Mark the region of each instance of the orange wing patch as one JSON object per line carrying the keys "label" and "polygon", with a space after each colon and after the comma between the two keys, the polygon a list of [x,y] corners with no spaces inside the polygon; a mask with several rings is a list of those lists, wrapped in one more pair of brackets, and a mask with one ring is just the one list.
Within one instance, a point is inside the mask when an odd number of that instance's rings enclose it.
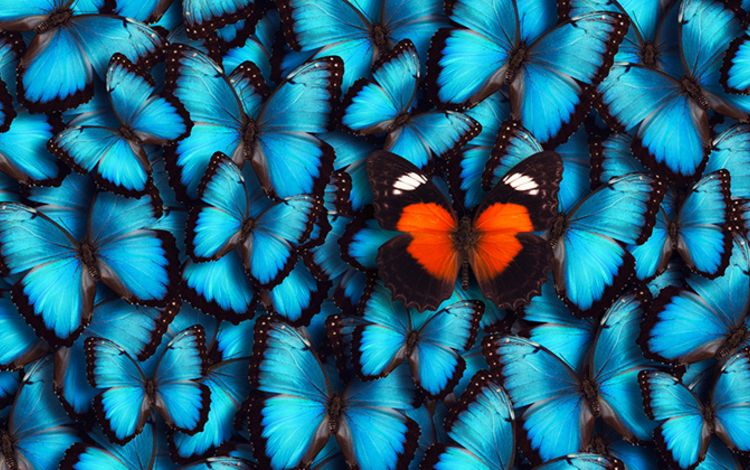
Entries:
{"label": "orange wing patch", "polygon": [[416,203],[405,207],[397,224],[397,230],[411,235],[412,239],[407,249],[408,253],[431,275],[443,281],[453,283],[458,275],[459,265],[459,256],[454,246],[452,235],[456,228],[457,222],[451,213],[439,204],[433,203]]}
{"label": "orange wing patch", "polygon": [[521,205],[509,203],[494,203],[479,214],[474,223],[477,239],[473,252],[469,253],[471,266],[475,276],[480,283],[489,281],[504,271],[513,260],[522,251],[522,245],[516,234],[527,232],[532,232],[534,228],[527,208]]}

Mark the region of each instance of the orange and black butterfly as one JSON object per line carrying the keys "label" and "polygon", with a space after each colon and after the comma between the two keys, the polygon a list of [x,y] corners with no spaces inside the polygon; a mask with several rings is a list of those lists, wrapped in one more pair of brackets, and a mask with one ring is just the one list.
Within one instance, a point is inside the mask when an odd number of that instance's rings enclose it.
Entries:
{"label": "orange and black butterfly", "polygon": [[419,310],[434,309],[453,292],[459,273],[464,287],[468,286],[471,272],[484,295],[500,307],[517,308],[537,291],[544,280],[551,256],[551,249],[547,241],[537,234],[548,229],[556,214],[557,194],[562,172],[562,162],[555,152],[540,152],[518,163],[489,193],[473,214],[458,215],[445,196],[423,172],[409,162],[390,152],[377,151],[368,158],[368,173],[374,196],[375,216],[383,228],[402,232],[379,248],[377,260],[381,278],[396,298]]}

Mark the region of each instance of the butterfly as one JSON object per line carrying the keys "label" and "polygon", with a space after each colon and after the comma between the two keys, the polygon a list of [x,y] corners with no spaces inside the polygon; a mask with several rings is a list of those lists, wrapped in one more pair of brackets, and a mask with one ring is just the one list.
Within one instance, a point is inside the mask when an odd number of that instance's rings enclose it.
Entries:
{"label": "butterfly", "polygon": [[146,423],[142,432],[128,443],[122,445],[110,442],[106,437],[99,432],[88,433],[93,443],[78,442],[66,450],[64,457],[60,463],[60,469],[83,470],[93,470],[103,468],[108,468],[120,470],[147,470],[159,467],[159,464],[169,464],[169,462],[158,462],[157,449],[157,433],[152,423]]}
{"label": "butterfly", "polygon": [[499,89],[508,87],[512,112],[537,139],[551,147],[565,141],[588,111],[591,101],[591,91],[604,77],[627,30],[628,20],[624,14],[605,12],[588,13],[556,25],[557,16],[554,8],[543,8],[537,3],[515,2],[511,0],[495,0],[488,4],[460,0],[450,3],[449,16],[460,27],[440,29],[433,39],[428,65],[436,101],[446,106],[472,106]]}
{"label": "butterfly", "polygon": [[702,401],[679,380],[666,372],[648,370],[639,373],[639,380],[642,389],[644,405],[649,416],[656,420],[660,425],[655,432],[655,441],[679,468],[693,468],[705,458],[712,435],[718,436],[725,445],[733,450],[746,451],[750,449],[750,438],[746,424],[747,420],[750,384],[750,352],[746,349],[729,357],[721,367],[712,389],[710,398],[706,401]]}
{"label": "butterfly", "polygon": [[314,57],[340,56],[345,66],[342,89],[346,91],[359,78],[369,76],[371,66],[383,55],[400,41],[408,38],[413,42],[422,59],[426,56],[431,37],[436,29],[447,24],[443,9],[443,2],[436,0],[422,0],[418,2],[409,2],[402,0],[377,0],[370,2],[327,0],[285,0],[278,8],[287,41],[294,50],[312,52]]}
{"label": "butterfly", "polygon": [[547,348],[528,339],[517,336],[492,336],[485,342],[485,354],[492,369],[502,376],[502,384],[510,397],[516,410],[521,410],[520,421],[526,439],[534,457],[542,461],[586,449],[592,439],[596,418],[601,417],[603,421],[625,438],[632,441],[649,439],[654,426],[645,415],[639,401],[637,376],[639,371],[654,367],[654,363],[645,359],[636,342],[643,313],[643,303],[637,294],[629,294],[622,297],[607,310],[598,325],[596,336],[588,348],[584,364],[577,371]]}
{"label": "butterfly", "polygon": [[[351,381],[343,386],[330,368],[321,363],[306,332],[263,316],[256,322],[253,367],[251,371],[251,380],[258,395],[251,405],[249,421],[257,456],[262,466],[276,469],[309,465],[331,438],[335,438],[348,464],[364,469],[377,468],[393,469],[407,464],[415,452],[420,427],[403,412],[411,408],[413,387],[408,374],[403,367],[384,378],[368,382]],[[293,440],[287,439],[291,432],[297,437]]]}
{"label": "butterfly", "polygon": [[721,59],[729,42],[740,33],[740,20],[728,5],[718,0],[686,0],[679,5],[678,30],[681,61],[684,67],[670,74],[638,64],[624,63],[615,64],[599,87],[601,98],[601,112],[613,128],[633,134],[632,151],[645,165],[678,178],[689,178],[700,172],[710,151],[709,111],[715,111],[742,120],[750,110],[750,97],[726,94],[719,83]]}
{"label": "butterfly", "polygon": [[124,55],[114,54],[110,60],[106,76],[106,87],[119,128],[91,125],[71,126],[57,134],[49,143],[49,149],[70,166],[84,174],[91,174],[100,186],[120,194],[131,196],[143,195],[151,189],[152,181],[150,165],[143,145],[150,144],[162,145],[189,135],[191,124],[184,108],[174,98],[158,95],[150,76],[135,67]]}
{"label": "butterfly", "polygon": [[51,358],[48,356],[29,364],[25,370],[5,424],[0,430],[0,438],[2,445],[0,452],[0,468],[19,469],[31,468],[38,469],[57,468],[66,450],[80,439],[73,423],[60,404],[53,392],[52,384],[54,371]]}
{"label": "butterfly", "polygon": [[288,197],[278,202],[271,201],[263,193],[253,173],[248,176],[248,182],[234,162],[218,152],[212,158],[199,188],[200,205],[192,210],[188,219],[187,240],[188,253],[197,261],[217,260],[232,250],[238,249],[244,270],[261,286],[271,287],[279,283],[292,269],[296,260],[296,251],[309,237],[319,213],[322,209],[319,201],[307,195]]}
{"label": "butterfly", "polygon": [[96,396],[93,405],[103,430],[109,439],[121,445],[130,441],[143,430],[152,409],[157,410],[169,427],[192,433],[200,431],[206,423],[210,402],[210,389],[200,381],[203,377],[206,360],[205,333],[201,326],[195,325],[176,335],[155,358],[155,362],[144,370],[147,364],[140,365],[130,354],[119,345],[107,339],[95,337],[88,338],[85,343],[88,379],[92,387],[101,390]]}
{"label": "butterfly", "polygon": [[550,252],[547,242],[533,233],[547,228],[556,209],[556,196],[562,170],[559,158],[555,153],[541,153],[531,157],[514,167],[487,196],[472,218],[465,216],[459,219],[446,198],[434,184],[413,164],[389,152],[376,152],[368,158],[368,171],[374,195],[376,217],[382,228],[402,232],[378,249],[378,264],[383,283],[408,307],[435,310],[452,292],[460,271],[464,287],[468,286],[470,267],[483,294],[499,306],[517,306],[542,283],[549,262]]}
{"label": "butterfly", "polygon": [[373,70],[373,80],[361,78],[349,89],[343,103],[341,123],[349,130],[362,135],[387,133],[384,149],[401,156],[419,168],[424,168],[431,161],[433,156],[446,156],[460,148],[470,139],[479,133],[480,128],[478,123],[464,114],[450,111],[430,111],[423,113],[414,113],[412,109],[416,102],[420,68],[419,57],[412,41],[405,40],[398,43],[389,53],[384,55]]}
{"label": "butterfly", "polygon": [[67,109],[89,100],[92,96],[95,76],[103,77],[112,54],[120,52],[131,61],[148,65],[163,47],[163,40],[154,30],[142,23],[117,16],[100,14],[80,0],[33,0],[20,4],[14,0],[3,0],[0,5],[0,28],[11,31],[29,31],[34,33],[32,42],[20,61],[18,77],[18,100],[30,110],[35,112]]}
{"label": "butterfly", "polygon": [[184,45],[174,45],[167,52],[166,88],[173,92],[189,113],[194,124],[190,135],[176,144],[169,160],[177,184],[191,200],[196,198],[201,179],[214,153],[221,151],[241,167],[247,159],[251,162],[265,190],[281,198],[303,194],[322,194],[333,160],[331,147],[312,134],[325,132],[333,106],[338,98],[343,65],[337,57],[327,57],[306,63],[291,73],[272,91],[267,90],[262,74],[254,64],[246,62],[237,67],[230,77],[225,77],[220,67],[203,53]]}
{"label": "butterfly", "polygon": [[515,436],[514,429],[515,417],[510,400],[493,375],[486,371],[479,371],[472,378],[466,390],[445,418],[445,428],[451,444],[437,444],[430,447],[426,454],[421,468],[448,469],[463,468],[512,469],[515,455]]}
{"label": "butterfly", "polygon": [[26,318],[45,339],[55,344],[70,345],[91,319],[96,285],[101,282],[126,300],[156,305],[164,305],[176,278],[177,263],[174,242],[169,234],[151,228],[155,221],[154,211],[149,198],[127,199],[108,193],[98,193],[90,198],[90,209],[84,213],[65,209],[47,214],[41,210],[16,203],[8,203],[0,206],[0,253],[10,273],[20,276],[13,289],[13,299]]}
{"label": "butterfly", "polygon": [[648,354],[663,361],[683,364],[713,357],[722,358],[733,353],[737,349],[747,344],[749,327],[747,314],[750,309],[750,277],[746,263],[741,264],[736,260],[742,256],[743,248],[735,241],[732,258],[735,262],[730,262],[723,275],[712,280],[699,275],[688,276],[685,280],[688,288],[668,287],[660,292],[650,308],[647,319],[643,326],[640,342]]}
{"label": "butterfly", "polygon": [[355,366],[365,379],[386,376],[403,362],[408,361],[415,381],[428,396],[439,397],[449,393],[464,372],[465,364],[459,353],[468,350],[473,345],[484,309],[482,303],[476,300],[446,300],[437,310],[420,313],[404,308],[400,302],[392,300],[390,292],[382,284],[378,284],[364,306],[362,323],[354,329],[352,343],[352,353]]}

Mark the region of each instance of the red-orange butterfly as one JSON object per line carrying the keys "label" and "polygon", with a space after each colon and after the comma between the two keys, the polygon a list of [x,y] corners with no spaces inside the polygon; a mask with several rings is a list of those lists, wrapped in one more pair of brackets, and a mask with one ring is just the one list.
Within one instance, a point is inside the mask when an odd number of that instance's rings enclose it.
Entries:
{"label": "red-orange butterfly", "polygon": [[446,197],[424,173],[409,162],[389,152],[378,151],[368,158],[368,173],[374,196],[375,216],[384,229],[402,232],[379,248],[377,260],[381,278],[397,299],[418,310],[435,309],[452,293],[460,273],[465,288],[469,283],[471,271],[484,295],[500,307],[517,308],[537,292],[545,277],[551,256],[550,244],[537,234],[548,229],[556,214],[557,194],[562,172],[562,162],[555,152],[540,152],[518,163],[489,193],[473,214],[459,217]]}

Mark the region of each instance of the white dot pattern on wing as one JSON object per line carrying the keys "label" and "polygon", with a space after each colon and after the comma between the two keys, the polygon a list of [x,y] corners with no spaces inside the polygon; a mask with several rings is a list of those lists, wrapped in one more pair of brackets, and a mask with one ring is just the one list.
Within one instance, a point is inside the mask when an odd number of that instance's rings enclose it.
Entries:
{"label": "white dot pattern on wing", "polygon": [[525,192],[533,196],[537,195],[539,191],[539,187],[535,180],[531,177],[520,173],[514,173],[504,177],[503,182],[518,191]]}

